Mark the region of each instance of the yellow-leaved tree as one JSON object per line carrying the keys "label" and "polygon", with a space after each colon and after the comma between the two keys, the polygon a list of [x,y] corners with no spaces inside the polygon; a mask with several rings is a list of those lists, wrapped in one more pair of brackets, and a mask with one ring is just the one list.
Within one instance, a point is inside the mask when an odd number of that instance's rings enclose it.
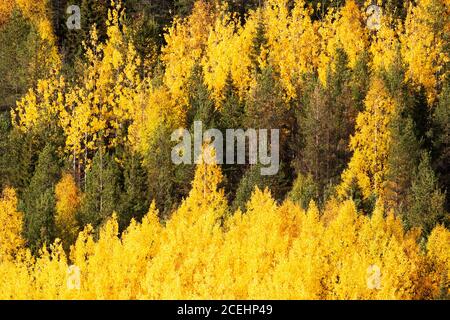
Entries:
{"label": "yellow-leaved tree", "polygon": [[442,295],[442,298],[448,298],[450,295],[450,249],[449,251],[450,243],[450,231],[443,226],[437,226],[431,233],[428,239],[427,248],[427,255],[432,265],[436,270],[436,278],[434,285],[437,291],[439,290]]}
{"label": "yellow-leaved tree", "polygon": [[[22,215],[17,209],[17,195],[8,187],[0,198],[0,299],[429,299],[448,298],[450,291],[450,231],[438,225],[425,240],[417,229],[406,230],[398,216],[385,209],[384,183],[388,174],[387,159],[393,136],[389,127],[402,102],[389,92],[381,75],[405,61],[407,78],[426,89],[430,102],[439,89],[447,61],[445,49],[448,30],[448,0],[424,0],[410,7],[405,27],[385,14],[379,31],[367,31],[362,11],[355,0],[348,0],[342,8],[331,11],[319,20],[306,1],[268,0],[265,5],[238,19],[224,6],[200,0],[186,19],[176,18],[166,34],[161,56],[164,72],[145,78],[139,73],[141,61],[129,35],[121,2],[113,1],[107,23],[105,41],[99,41],[96,29],[92,28],[81,75],[74,83],[63,78],[57,63],[53,74],[42,80],[18,102],[13,114],[15,126],[23,131],[59,129],[65,133],[67,156],[83,171],[95,152],[121,151],[122,147],[145,156],[159,149],[152,149],[161,130],[174,128],[186,123],[193,73],[199,71],[218,107],[222,101],[224,88],[230,79],[240,98],[244,100],[253,92],[258,74],[267,67],[273,70],[273,78],[288,103],[300,98],[309,74],[315,75],[325,84],[329,71],[338,65],[337,53],[345,52],[351,77],[358,76],[360,59],[368,57],[372,80],[350,144],[353,155],[337,189],[339,196],[319,207],[314,201],[302,204],[306,209],[291,201],[277,202],[269,190],[254,189],[248,203],[232,213],[221,185],[223,178],[220,166],[209,161],[215,153],[206,147],[197,166],[190,194],[161,221],[154,201],[141,221],[134,221],[121,233],[116,213],[95,230],[90,224],[78,229],[76,215],[82,196],[72,175],[65,174],[55,187],[56,205],[55,223],[59,238],[33,256],[21,237]],[[20,7],[48,41],[52,39],[46,19],[48,1],[16,0]],[[374,195],[379,198],[372,212],[359,212],[357,203],[351,199],[356,187],[366,201]],[[0,6],[0,19],[10,9]]]}
{"label": "yellow-leaved tree", "polygon": [[255,190],[245,209],[229,215],[223,192],[217,187],[221,179],[220,169],[215,165],[199,164],[191,194],[164,224],[160,223],[154,203],[141,223],[133,221],[123,234],[119,235],[117,219],[115,215],[103,225],[96,237],[89,225],[79,235],[68,261],[59,241],[48,248],[44,247],[35,259],[26,251],[9,261],[0,261],[0,298],[5,299],[187,299],[205,298],[226,299],[436,299],[448,293],[450,239],[448,230],[438,225],[431,234],[425,252],[418,242],[420,232],[413,230],[405,232],[401,220],[391,212],[385,213],[380,200],[370,217],[357,212],[355,202],[348,200],[340,203],[334,200],[327,204],[322,213],[312,201],[306,212],[289,200],[279,206],[268,191]]}
{"label": "yellow-leaved tree", "polygon": [[16,108],[11,111],[11,116],[16,127],[23,132],[27,132],[37,130],[47,130],[51,126],[59,125],[59,117],[64,108],[66,101],[65,93],[66,89],[66,83],[64,77],[56,73],[54,73],[45,79],[40,79],[37,83],[36,88],[31,88],[16,104]]}
{"label": "yellow-leaved tree", "polygon": [[137,151],[143,156],[147,155],[154,140],[156,131],[162,125],[174,129],[182,126],[185,122],[186,112],[182,105],[176,103],[171,94],[169,89],[164,85],[155,85],[150,82],[144,80],[142,88],[130,109],[131,123],[128,129],[128,134],[127,139],[133,150]]}
{"label": "yellow-leaved tree", "polygon": [[89,153],[122,145],[128,141],[127,124],[135,119],[142,120],[136,116],[142,112],[140,108],[144,102],[146,89],[138,72],[140,60],[133,44],[128,38],[127,29],[124,23],[124,12],[120,1],[112,1],[112,8],[109,12],[107,23],[107,40],[103,43],[99,42],[96,28],[91,29],[89,44],[85,46],[86,51],[85,56],[86,60],[83,71],[77,84],[69,86],[57,68],[49,78],[38,81],[37,88],[31,90],[17,103],[17,107],[11,113],[17,127],[24,131],[30,131],[35,129],[44,130],[51,126],[59,126],[63,130],[66,140],[66,152],[72,158],[74,170],[89,163]]}
{"label": "yellow-leaved tree", "polygon": [[5,260],[9,260],[23,247],[25,243],[21,236],[23,220],[23,214],[17,210],[18,201],[15,190],[11,188],[6,188],[3,192],[0,198],[0,263]]}
{"label": "yellow-leaved tree", "polygon": [[222,5],[217,13],[215,21],[212,27],[208,38],[204,56],[201,62],[203,68],[204,82],[212,92],[212,95],[219,106],[225,96],[223,90],[230,75],[240,97],[244,98],[248,91],[254,81],[255,66],[252,59],[254,40],[256,34],[259,11],[251,11],[243,27],[235,14],[230,13],[226,5]]}
{"label": "yellow-leaved tree", "polygon": [[422,0],[409,7],[405,23],[405,31],[401,37],[403,58],[407,65],[407,78],[412,79],[416,84],[424,87],[426,91],[428,100],[431,104],[435,101],[440,83],[448,74],[448,64],[450,60],[448,49],[448,45],[450,30],[450,2],[446,0]]}
{"label": "yellow-leaved tree", "polygon": [[[26,18],[30,20],[37,30],[40,37],[43,41],[43,45],[39,50],[36,59],[39,63],[47,65],[49,69],[58,69],[61,63],[61,59],[58,52],[57,41],[55,34],[55,30],[53,30],[52,20],[51,1],[47,0],[34,1],[32,0],[12,0],[14,4]],[[10,0],[6,0],[8,3]]]}
{"label": "yellow-leaved tree", "polygon": [[392,66],[396,65],[401,58],[400,49],[401,51],[401,44],[399,39],[402,32],[402,26],[401,21],[396,21],[387,15],[383,15],[381,19],[381,27],[374,35],[370,44],[370,48],[369,50],[372,55],[372,62],[371,60],[372,70],[379,72],[386,70],[388,71]]}
{"label": "yellow-leaved tree", "polygon": [[[320,45],[320,50],[318,72],[319,78],[323,84],[326,84],[327,73],[337,49],[342,48],[348,57],[348,66],[353,69],[356,65],[359,59],[367,50],[369,44],[368,37],[368,31],[365,24],[365,16],[354,0],[348,0],[340,10],[329,10],[326,16],[321,22],[319,29],[319,33],[321,38]],[[332,69],[335,66],[331,65]]]}
{"label": "yellow-leaved tree", "polygon": [[172,97],[177,103],[186,106],[188,102],[188,83],[195,65],[201,61],[206,45],[213,19],[213,11],[211,5],[205,1],[201,0],[195,2],[191,15],[183,19],[175,18],[174,22],[164,35],[165,40],[167,44],[162,49],[161,59],[165,65],[164,84],[168,87]]}
{"label": "yellow-leaved tree", "polygon": [[371,82],[369,91],[365,100],[365,110],[358,115],[356,123],[356,131],[350,142],[350,148],[354,152],[347,168],[342,175],[342,182],[337,189],[339,195],[345,198],[349,197],[355,182],[361,191],[364,198],[366,199],[373,195],[381,195],[382,188],[386,173],[387,167],[387,158],[389,145],[391,141],[389,126],[396,109],[395,101],[391,98],[382,80],[378,78],[374,78]]}
{"label": "yellow-leaved tree", "polygon": [[154,299],[180,298],[188,296],[200,298],[207,298],[209,282],[216,275],[208,272],[211,262],[216,260],[219,256],[217,250],[222,240],[221,227],[221,220],[227,212],[227,205],[223,190],[218,187],[223,178],[219,166],[213,163],[206,163],[205,157],[210,157],[215,152],[210,149],[211,154],[204,150],[201,156],[192,185],[192,189],[188,196],[167,222],[161,236],[159,251],[165,253],[155,256],[148,268],[145,280],[146,289],[144,297]]}
{"label": "yellow-leaved tree", "polygon": [[77,211],[79,209],[81,201],[81,196],[72,174],[65,173],[61,179],[55,187],[56,205],[56,210],[55,223],[57,235],[62,241],[65,248],[68,249],[71,244],[75,242],[79,232],[79,228],[76,217]]}
{"label": "yellow-leaved tree", "polygon": [[141,79],[137,70],[140,64],[140,60],[132,42],[127,39],[127,30],[124,24],[124,12],[120,1],[112,1],[112,9],[108,11],[107,30],[107,40],[103,43],[99,43],[95,27],[91,31],[90,43],[86,47],[86,62],[81,84],[73,88],[66,96],[66,107],[60,115],[61,125],[67,137],[66,144],[68,153],[72,155],[74,161],[87,162],[86,154],[90,151],[107,149],[122,145],[127,141],[126,122],[131,120],[132,111],[135,106],[142,104],[141,85]]}
{"label": "yellow-leaved tree", "polygon": [[0,4],[0,27],[6,22],[7,22],[9,18],[14,7],[14,5],[13,1],[2,1]]}
{"label": "yellow-leaved tree", "polygon": [[37,26],[39,33],[43,39],[48,40],[53,43],[57,40],[56,39],[53,31],[51,19],[51,5],[50,0],[42,0],[38,1],[26,0],[14,0],[16,4],[27,18],[28,18]]}
{"label": "yellow-leaved tree", "polygon": [[311,8],[306,6],[305,0],[296,0],[293,8],[290,13],[287,0],[270,0],[265,7],[264,12],[266,34],[268,55],[268,61],[280,75],[280,79],[286,94],[286,99],[290,100],[297,97],[298,92],[302,79],[302,75],[310,73],[317,69],[319,52],[319,37],[316,24],[312,22],[311,16],[313,12]]}

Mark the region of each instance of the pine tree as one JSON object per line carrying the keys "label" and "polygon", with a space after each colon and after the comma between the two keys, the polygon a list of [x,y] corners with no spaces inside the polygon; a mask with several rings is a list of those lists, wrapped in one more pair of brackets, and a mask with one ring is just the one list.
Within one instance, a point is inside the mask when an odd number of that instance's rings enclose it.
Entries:
{"label": "pine tree", "polygon": [[245,106],[244,102],[240,100],[237,89],[233,83],[231,74],[229,72],[227,79],[224,89],[224,100],[219,110],[219,119],[217,120],[217,124],[218,128],[223,130],[230,129],[236,129],[242,127],[245,110],[244,111]]}
{"label": "pine tree", "polygon": [[0,109],[13,107],[16,100],[24,94],[28,89],[36,84],[37,80],[47,75],[48,69],[48,59],[39,59],[39,56],[46,50],[44,41],[40,38],[37,28],[16,8],[7,23],[0,27],[0,43],[6,44],[0,47]]}
{"label": "pine tree", "polygon": [[22,195],[25,190],[28,186],[33,176],[34,164],[38,154],[38,149],[42,146],[35,141],[32,134],[23,134],[14,129],[1,137],[0,148],[0,167],[1,183],[4,186],[8,185],[16,188],[18,194]]}
{"label": "pine tree", "polygon": [[395,208],[398,212],[402,213],[408,208],[407,195],[411,187],[414,177],[414,173],[419,163],[420,151],[420,146],[414,133],[414,124],[411,118],[403,118],[398,114],[392,121],[389,129],[394,142],[390,144],[387,159],[387,170],[385,186],[383,192],[383,199],[390,208]]}
{"label": "pine tree", "polygon": [[257,11],[257,15],[256,17],[257,21],[256,32],[253,39],[253,45],[251,55],[252,63],[254,64],[256,72],[259,73],[261,72],[260,60],[264,51],[266,48],[267,44],[266,31],[266,27],[264,23],[264,19],[261,13],[261,11]]}
{"label": "pine tree", "polygon": [[361,101],[357,101],[362,97],[354,97],[351,86],[354,84],[352,72],[348,66],[348,59],[343,49],[338,49],[333,61],[334,69],[329,68],[325,87],[319,82],[317,78],[311,77],[309,87],[304,91],[301,108],[297,117],[300,145],[298,152],[296,164],[300,172],[312,174],[314,181],[319,185],[319,197],[322,198],[327,187],[337,183],[341,174],[350,158],[349,141],[354,129],[355,121]]}
{"label": "pine tree", "polygon": [[60,173],[60,167],[53,146],[47,145],[41,152],[32,178],[30,184],[23,195],[24,199],[23,205],[25,214],[25,234],[29,247],[36,252],[41,248],[43,244],[49,245],[53,242],[55,234],[54,215],[55,217],[55,186],[59,179]]}
{"label": "pine tree", "polygon": [[11,124],[8,117],[6,113],[0,113],[0,191],[8,184],[8,167],[9,169],[8,162],[8,149],[9,145],[8,144],[9,136],[11,128]]}
{"label": "pine tree", "polygon": [[[224,90],[224,100],[219,110],[219,116],[217,122],[217,128],[225,135],[227,129],[236,129],[243,128],[243,125],[245,117],[245,102],[240,100],[237,92],[237,88],[234,86],[231,78],[231,74],[229,74]],[[226,163],[222,165],[222,169],[224,176],[224,189],[229,199],[231,200],[235,197],[235,193],[240,180],[245,171],[245,167],[241,165],[231,165]],[[226,141],[226,143],[231,143],[230,141]]]}
{"label": "pine tree", "polygon": [[[272,67],[269,66],[263,69],[261,74],[257,78],[256,86],[251,90],[251,95],[247,100],[244,107],[245,113],[243,123],[244,128],[261,129],[275,129],[279,130],[279,135],[280,165],[278,173],[270,178],[260,175],[260,165],[250,167],[247,171],[239,183],[236,193],[236,198],[248,199],[256,184],[262,190],[264,190],[264,183],[260,184],[254,182],[271,180],[270,184],[273,195],[278,200],[282,199],[287,192],[291,183],[292,169],[286,164],[291,161],[293,153],[291,149],[292,143],[291,129],[295,123],[295,117],[294,110],[289,103],[285,101],[280,83],[275,72]],[[245,200],[240,202],[242,205]]]}
{"label": "pine tree", "polygon": [[449,216],[444,210],[445,194],[439,189],[437,179],[430,163],[430,157],[427,153],[423,153],[422,156],[421,161],[416,171],[410,192],[408,196],[408,201],[410,206],[405,218],[406,222],[409,227],[421,227],[425,236],[429,235],[433,228],[438,224],[445,223],[448,225],[449,221]]}
{"label": "pine tree", "polygon": [[[449,166],[450,160],[450,103],[450,83],[448,79],[439,98],[439,102],[433,113],[432,120],[432,131],[433,153],[432,151],[433,167],[435,169],[438,176],[441,188],[448,192],[450,189],[450,170]],[[448,213],[450,210],[450,197],[447,197],[446,204],[446,209]]]}
{"label": "pine tree", "polygon": [[272,67],[268,66],[258,77],[256,86],[252,89],[251,96],[246,100],[245,111],[245,115],[243,124],[245,128],[264,129],[280,129],[280,150],[287,150],[280,154],[281,160],[287,160],[291,156],[288,150],[290,134],[290,128],[294,127],[295,119],[294,111],[290,104],[285,102],[282,90],[276,74]]}
{"label": "pine tree", "polygon": [[120,189],[118,179],[120,172],[114,157],[108,154],[103,154],[100,150],[94,157],[91,167],[87,173],[86,177],[84,195],[79,214],[79,219],[82,225],[91,224],[95,229],[99,226],[118,209],[117,204],[119,203]]}
{"label": "pine tree", "polygon": [[190,190],[190,185],[185,181],[192,181],[195,170],[195,166],[190,164],[184,164],[176,165],[172,162],[171,155],[172,148],[177,144],[169,140],[173,129],[161,125],[157,130],[153,141],[149,148],[149,152],[144,157],[144,166],[147,172],[148,186],[148,192],[150,199],[155,201],[155,205],[159,210],[161,217],[165,218],[169,217],[181,200],[187,196]]}
{"label": "pine tree", "polygon": [[247,203],[251,197],[256,187],[262,190],[269,189],[276,200],[281,201],[283,200],[288,190],[288,184],[287,184],[283,169],[283,163],[280,164],[280,169],[277,175],[271,176],[265,176],[261,175],[261,164],[253,165],[249,167],[240,180],[235,192],[235,196],[232,207],[233,211],[239,209],[244,210]]}
{"label": "pine tree", "polygon": [[147,172],[146,171],[142,164],[142,159],[139,155],[128,152],[125,157],[123,165],[124,166],[123,173],[124,177],[123,186],[123,191],[120,198],[120,204],[119,215],[118,217],[120,229],[123,230],[128,226],[132,218],[140,221],[148,211],[150,204],[150,197],[149,193]]}
{"label": "pine tree", "polygon": [[189,84],[190,93],[189,96],[189,110],[187,114],[187,123],[193,129],[194,121],[201,121],[204,130],[217,127],[219,116],[219,111],[215,108],[215,104],[207,87],[203,82],[203,73],[200,67],[197,64],[192,72]]}
{"label": "pine tree", "polygon": [[289,199],[296,203],[302,208],[306,210],[311,202],[312,201],[318,202],[319,196],[319,189],[317,184],[314,180],[312,174],[304,175],[300,173],[294,182],[292,189],[288,195],[288,199]]}

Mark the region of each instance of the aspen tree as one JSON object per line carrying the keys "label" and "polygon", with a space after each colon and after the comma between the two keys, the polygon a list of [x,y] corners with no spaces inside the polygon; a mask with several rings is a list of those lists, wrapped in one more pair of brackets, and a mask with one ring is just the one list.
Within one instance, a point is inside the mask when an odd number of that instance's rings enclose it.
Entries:
{"label": "aspen tree", "polygon": [[65,173],[55,187],[56,205],[56,209],[55,224],[58,238],[60,238],[65,249],[67,250],[71,244],[75,241],[79,231],[78,223],[76,217],[77,212],[80,206],[81,198],[80,192],[72,175]]}
{"label": "aspen tree", "polygon": [[17,251],[23,247],[25,243],[21,236],[23,221],[23,214],[17,210],[18,201],[15,190],[7,187],[3,192],[0,201],[0,231],[2,236],[0,238],[0,264],[5,260],[10,260]]}
{"label": "aspen tree", "polygon": [[338,189],[338,193],[342,196],[348,195],[353,179],[356,179],[357,185],[361,190],[364,198],[367,199],[373,194],[380,195],[385,178],[386,172],[386,161],[388,149],[391,141],[389,126],[396,109],[395,103],[388,93],[383,83],[380,79],[376,78],[372,80],[370,88],[365,101],[365,110],[358,115],[356,125],[356,131],[354,135],[351,139],[350,146],[353,152],[353,155],[346,170],[342,173],[342,182]]}
{"label": "aspen tree", "polygon": [[442,82],[446,77],[448,73],[448,64],[450,60],[448,49],[448,35],[450,32],[450,3],[445,0],[426,0],[418,2],[416,5],[411,4],[409,8],[405,23],[405,31],[401,37],[402,45],[402,55],[407,65],[407,78],[413,80],[416,84],[424,87],[427,94],[428,101],[431,105],[435,100]]}

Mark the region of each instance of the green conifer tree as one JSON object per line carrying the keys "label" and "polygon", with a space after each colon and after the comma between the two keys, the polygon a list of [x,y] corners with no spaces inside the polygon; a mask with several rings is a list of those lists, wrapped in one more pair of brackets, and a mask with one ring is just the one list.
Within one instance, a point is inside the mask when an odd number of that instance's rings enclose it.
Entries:
{"label": "green conifer tree", "polygon": [[52,145],[47,144],[40,154],[32,179],[30,184],[23,194],[23,209],[25,213],[25,235],[31,249],[36,252],[41,248],[44,243],[48,245],[53,242],[55,229],[54,225],[55,205],[55,201],[54,188],[60,177],[60,173],[61,169],[54,149]]}
{"label": "green conifer tree", "polygon": [[448,223],[448,214],[446,214],[444,210],[445,194],[439,189],[436,177],[430,163],[430,157],[427,153],[423,153],[420,163],[416,172],[408,198],[410,206],[405,218],[406,223],[410,227],[421,227],[425,236],[427,236],[438,223]]}
{"label": "green conifer tree", "polygon": [[113,156],[106,154],[102,154],[100,150],[93,159],[91,169],[86,173],[85,190],[85,195],[80,210],[79,219],[82,225],[90,224],[95,228],[99,226],[109,217],[115,212],[117,213],[120,194],[120,189],[118,179],[120,174],[118,166]]}

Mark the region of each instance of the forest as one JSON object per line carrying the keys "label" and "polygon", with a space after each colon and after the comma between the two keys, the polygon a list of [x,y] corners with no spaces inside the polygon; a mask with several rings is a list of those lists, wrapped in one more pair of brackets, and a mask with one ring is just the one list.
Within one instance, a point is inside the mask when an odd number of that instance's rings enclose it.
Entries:
{"label": "forest", "polygon": [[[450,0],[169,0],[0,0],[0,299],[450,299],[450,41]],[[279,171],[274,175],[261,175],[262,163],[230,164],[206,163],[207,147],[196,164],[175,164],[170,156],[175,144],[170,134],[181,127],[193,134],[197,120],[207,129],[279,129]]]}

